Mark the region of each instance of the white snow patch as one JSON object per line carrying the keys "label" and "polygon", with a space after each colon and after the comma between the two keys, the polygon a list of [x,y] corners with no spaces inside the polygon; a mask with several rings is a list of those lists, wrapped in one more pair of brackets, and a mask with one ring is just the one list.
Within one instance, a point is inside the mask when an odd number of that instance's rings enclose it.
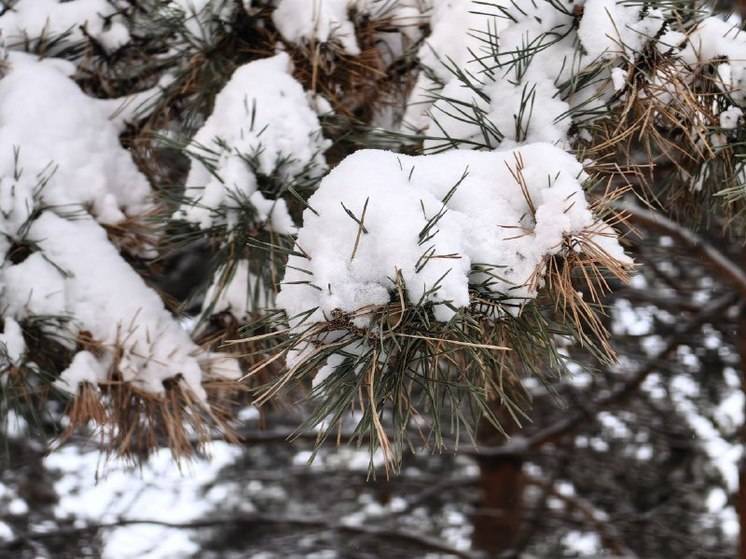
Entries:
{"label": "white snow patch", "polygon": [[[286,185],[299,178],[316,178],[327,169],[323,153],[331,144],[322,137],[319,120],[302,87],[291,75],[291,61],[285,52],[273,57],[254,61],[238,68],[216,98],[213,112],[192,140],[191,168],[187,180],[187,192],[192,199],[176,212],[175,217],[194,223],[205,229],[221,223],[232,225],[237,220],[239,202],[251,204],[257,212],[256,221],[279,233],[292,234],[296,230],[284,199],[268,199],[258,190],[257,174],[273,177]],[[212,161],[206,165],[203,157]]]}

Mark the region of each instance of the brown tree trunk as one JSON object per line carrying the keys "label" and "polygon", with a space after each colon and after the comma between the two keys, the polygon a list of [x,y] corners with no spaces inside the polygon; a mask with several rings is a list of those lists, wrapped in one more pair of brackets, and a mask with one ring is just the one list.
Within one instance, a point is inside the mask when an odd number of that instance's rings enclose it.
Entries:
{"label": "brown tree trunk", "polygon": [[[523,518],[523,498],[526,482],[523,470],[523,456],[508,456],[492,457],[479,457],[481,500],[474,517],[474,530],[472,546],[476,549],[486,552],[491,556],[497,556],[501,553],[514,547],[517,542]],[[480,444],[493,446],[505,442],[505,437],[499,434],[492,425],[486,424],[480,431],[478,437]],[[498,410],[496,414],[509,435],[518,430],[512,419]]]}

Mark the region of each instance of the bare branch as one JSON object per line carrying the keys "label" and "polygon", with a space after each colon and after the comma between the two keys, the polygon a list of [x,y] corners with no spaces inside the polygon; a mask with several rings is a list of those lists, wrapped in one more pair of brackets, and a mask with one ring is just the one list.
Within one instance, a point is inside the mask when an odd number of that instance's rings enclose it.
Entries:
{"label": "bare branch", "polygon": [[738,297],[734,294],[728,294],[703,308],[699,314],[688,322],[681,325],[670,338],[666,346],[650,360],[642,366],[619,387],[577,413],[542,430],[529,437],[513,437],[507,444],[496,447],[472,449],[469,453],[480,456],[505,456],[525,454],[547,443],[553,442],[572,432],[579,426],[609,407],[621,404],[631,397],[650,374],[662,365],[669,357],[687,338],[690,334],[737,302]]}
{"label": "bare branch", "polygon": [[706,264],[720,274],[744,296],[746,296],[746,271],[735,263],[723,253],[699,235],[689,229],[678,224],[661,214],[629,203],[621,203],[616,205],[617,209],[624,211],[628,216],[630,222],[646,228],[653,229],[671,236],[690,249],[696,254],[704,259]]}
{"label": "bare branch", "polygon": [[272,524],[294,526],[305,528],[317,528],[384,538],[388,540],[397,540],[409,543],[434,552],[442,553],[465,559],[475,559],[475,554],[455,548],[435,538],[406,529],[394,529],[365,525],[352,525],[333,521],[323,517],[308,517],[255,514],[248,514],[226,518],[216,518],[177,523],[147,519],[122,519],[108,523],[89,524],[81,527],[62,528],[58,530],[41,532],[28,533],[1,545],[0,549],[16,549],[27,541],[73,536],[86,532],[117,528],[134,525],[152,525],[175,529],[191,529],[210,528],[228,525]]}

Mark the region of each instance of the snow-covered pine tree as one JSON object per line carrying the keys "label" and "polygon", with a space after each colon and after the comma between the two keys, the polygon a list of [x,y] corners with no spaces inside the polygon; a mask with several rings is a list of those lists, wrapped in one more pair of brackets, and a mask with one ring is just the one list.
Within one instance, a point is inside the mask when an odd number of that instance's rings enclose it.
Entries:
{"label": "snow-covered pine tree", "polygon": [[[320,428],[320,442],[349,421],[355,438],[383,451],[394,466],[409,445],[448,446],[483,422],[510,433],[529,416],[530,395],[522,387],[522,378],[562,374],[568,346],[581,348],[603,362],[614,358],[602,320],[603,295],[633,268],[616,228],[626,214],[643,215],[634,198],[686,225],[743,235],[743,117],[746,41],[739,17],[718,15],[707,2],[661,1],[261,0],[20,0],[5,2],[0,17],[3,49],[0,85],[0,298],[3,352],[2,417],[35,417],[55,434],[87,426],[100,430],[107,450],[134,458],[166,443],[177,457],[189,454],[217,430],[230,438],[232,405],[246,387],[257,405],[282,397],[290,387],[305,386],[314,408],[303,427]],[[182,296],[165,293],[175,276]]]}

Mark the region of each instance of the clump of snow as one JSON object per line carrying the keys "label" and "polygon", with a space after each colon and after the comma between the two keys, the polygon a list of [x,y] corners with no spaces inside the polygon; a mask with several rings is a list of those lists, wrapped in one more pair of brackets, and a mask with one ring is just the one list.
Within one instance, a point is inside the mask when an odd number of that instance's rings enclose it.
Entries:
{"label": "clump of snow", "polygon": [[11,527],[5,522],[0,521],[0,541],[5,542],[11,541],[13,538],[13,531]]}
{"label": "clump of snow", "polygon": [[716,17],[709,17],[700,23],[691,33],[686,46],[681,52],[682,59],[689,64],[704,64],[716,59],[726,59],[718,65],[717,71],[720,77],[722,89],[729,94],[733,101],[742,106],[746,105],[746,33],[737,26]]}
{"label": "clump of snow", "polygon": [[292,43],[299,43],[312,41],[326,43],[333,40],[339,42],[345,51],[351,55],[357,55],[361,53],[356,39],[354,27],[348,16],[348,0],[279,0],[272,16],[273,22],[284,39]]}
{"label": "clump of snow", "polygon": [[296,244],[299,255],[291,255],[277,303],[296,325],[301,314],[314,310],[307,322],[326,321],[336,309],[350,313],[392,301],[397,273],[402,275],[410,304],[432,303],[436,320],[447,321],[460,309],[469,306],[469,286],[480,285],[496,297],[504,298],[504,311],[517,314],[525,301],[535,297],[547,256],[562,252],[565,239],[584,233],[621,263],[630,264],[612,231],[591,213],[581,184],[585,177],[581,164],[566,152],[547,144],[532,144],[511,152],[479,152],[455,150],[436,155],[411,157],[378,150],[362,150],[348,157],[323,179],[319,190],[311,197]]}
{"label": "clump of snow", "polygon": [[730,130],[737,128],[739,121],[743,116],[743,112],[741,108],[735,107],[731,107],[720,113],[719,117],[720,119],[720,125],[723,129]]}
{"label": "clump of snow", "polygon": [[356,56],[361,53],[356,36],[354,24],[349,15],[353,12],[375,19],[386,19],[402,33],[382,32],[378,38],[387,43],[387,48],[401,53],[401,44],[396,44],[397,40],[403,37],[410,41],[416,40],[419,36],[418,28],[427,4],[421,0],[398,0],[394,2],[375,0],[277,0],[276,7],[272,17],[275,25],[282,36],[287,42],[295,44],[322,43],[337,42],[348,55]]}
{"label": "clump of snow", "polygon": [[111,102],[94,99],[84,94],[74,82],[65,75],[66,66],[35,62],[31,57],[10,53],[11,70],[0,80],[0,207],[17,228],[27,220],[34,206],[31,199],[35,192],[33,185],[14,187],[17,162],[23,168],[23,182],[39,177],[54,175],[38,193],[47,205],[63,207],[86,205],[99,222],[110,224],[124,220],[126,215],[145,214],[151,207],[150,197],[151,190],[144,176],[137,168],[128,152],[121,147],[118,136],[121,131],[110,118],[114,108]]}
{"label": "clump of snow", "polygon": [[[425,134],[425,149],[436,151],[457,147],[480,147],[508,149],[522,144],[545,142],[567,147],[574,108],[587,112],[602,108],[613,92],[610,85],[620,88],[619,74],[613,75],[608,67],[593,68],[600,62],[632,55],[656,34],[664,24],[661,11],[651,10],[642,16],[639,6],[626,6],[613,0],[595,0],[564,2],[558,7],[546,2],[519,4],[507,1],[476,5],[470,0],[450,0],[434,4],[430,20],[432,31],[417,55],[426,70],[420,73],[403,118],[404,128]],[[598,77],[582,88],[574,85],[582,74],[598,70]]]}
{"label": "clump of snow", "polygon": [[9,362],[8,365],[18,365],[20,362],[26,350],[26,345],[20,325],[11,317],[4,318],[4,328],[2,333],[0,333],[0,372],[4,371],[5,365],[3,362],[6,358]]}
{"label": "clump of snow", "polygon": [[417,130],[425,130],[429,122],[428,110],[432,102],[433,93],[454,77],[448,66],[463,67],[474,57],[473,53],[482,54],[482,43],[477,34],[469,31],[486,29],[488,21],[497,26],[504,27],[501,18],[492,18],[478,13],[486,10],[471,10],[471,0],[454,0],[445,2],[434,2],[429,15],[429,22],[431,32],[418,52],[420,63],[430,71],[420,73],[410,97],[404,121],[410,127]]}
{"label": "clump of snow", "polygon": [[238,68],[216,98],[213,112],[194,137],[190,171],[187,180],[187,194],[191,199],[176,212],[175,217],[194,223],[205,229],[219,223],[234,224],[238,214],[238,201],[248,201],[257,212],[256,223],[264,223],[275,232],[293,234],[295,227],[284,200],[267,198],[258,190],[257,175],[271,176],[287,184],[300,177],[317,177],[327,169],[323,154],[330,144],[322,137],[320,123],[301,85],[291,75],[291,61],[285,52],[273,57],[257,60]]}
{"label": "clump of snow", "polygon": [[[213,358],[195,345],[154,292],[120,254],[101,224],[117,224],[132,218],[141,218],[152,209],[150,186],[119,141],[117,121],[109,120],[112,104],[87,97],[57,66],[10,53],[10,69],[0,81],[0,231],[5,241],[0,246],[0,307],[4,312],[6,345],[17,355],[22,350],[14,324],[37,315],[64,318],[64,327],[54,327],[73,344],[80,331],[88,331],[101,346],[101,354],[79,353],[59,380],[69,391],[75,391],[79,382],[105,382],[112,365],[128,381],[149,392],[163,392],[163,380],[179,374],[198,397],[205,398],[201,382],[205,371],[237,376],[237,367],[228,360]],[[13,243],[22,243],[29,248],[29,255],[19,261],[8,256]]]}
{"label": "clump of snow", "polygon": [[612,68],[611,73],[612,80],[613,82],[614,90],[618,92],[623,90],[627,84],[627,73],[623,68]]}
{"label": "clump of snow", "polygon": [[109,366],[115,355],[120,354],[115,364],[123,379],[149,392],[160,393],[164,390],[163,381],[179,374],[198,397],[205,397],[201,383],[203,372],[198,357],[200,350],[164,307],[160,298],[127,263],[108,239],[103,228],[90,218],[66,219],[46,210],[30,224],[28,236],[40,249],[21,263],[2,266],[0,278],[4,287],[2,300],[11,316],[22,319],[37,315],[70,316],[70,337],[75,337],[80,330],[88,330],[103,346],[106,352],[98,359],[89,354],[77,357],[61,377],[68,390],[74,391],[80,382],[103,382],[107,380]]}
{"label": "clump of snow", "polygon": [[74,357],[69,367],[61,373],[57,386],[62,389],[70,391],[76,389],[80,383],[88,383],[95,386],[97,384],[106,380],[108,375],[107,371],[110,359],[104,361],[97,359],[95,355],[88,351],[79,351]]}
{"label": "clump of snow", "polygon": [[116,3],[105,0],[18,0],[0,18],[0,35],[10,45],[21,44],[28,38],[34,39],[42,37],[49,38],[57,37],[65,33],[70,34],[66,40],[76,42],[85,40],[85,35],[82,29],[107,49],[113,51],[129,42],[130,34],[120,15],[116,15],[118,10]]}
{"label": "clump of snow", "polygon": [[579,26],[578,35],[583,47],[591,61],[616,58],[620,56],[630,57],[641,50],[645,43],[653,39],[664,23],[663,13],[659,10],[650,10],[643,15],[640,5],[625,3],[615,0],[586,0]]}

